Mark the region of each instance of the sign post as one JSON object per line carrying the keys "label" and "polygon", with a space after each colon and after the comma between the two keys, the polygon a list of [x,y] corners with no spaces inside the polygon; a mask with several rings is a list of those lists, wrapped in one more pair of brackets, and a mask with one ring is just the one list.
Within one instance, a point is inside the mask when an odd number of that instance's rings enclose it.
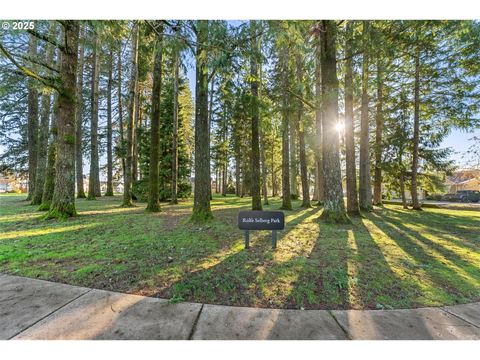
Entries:
{"label": "sign post", "polygon": [[238,215],[238,226],[240,230],[244,230],[245,248],[249,249],[249,230],[272,230],[272,248],[275,249],[277,244],[277,230],[283,230],[285,225],[284,213],[280,211],[241,211]]}

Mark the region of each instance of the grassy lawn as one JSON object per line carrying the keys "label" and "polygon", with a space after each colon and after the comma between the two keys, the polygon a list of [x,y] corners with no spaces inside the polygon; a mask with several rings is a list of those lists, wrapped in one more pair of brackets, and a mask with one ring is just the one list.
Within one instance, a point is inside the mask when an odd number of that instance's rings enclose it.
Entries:
{"label": "grassy lawn", "polygon": [[[300,201],[293,201],[295,210],[286,212],[286,229],[279,234],[277,251],[271,251],[270,232],[251,232],[251,249],[243,249],[243,234],[236,227],[237,211],[250,207],[250,199],[215,197],[212,203],[215,220],[203,226],[188,223],[193,201],[183,202],[175,206],[164,204],[162,214],[144,213],[145,203],[133,208],[120,208],[121,198],[105,198],[95,201],[77,200],[78,217],[61,222],[41,220],[38,212],[24,201],[25,195],[1,195],[0,203],[0,272],[52,280],[66,283],[151,296],[166,297],[174,301],[189,301],[246,306],[317,309],[406,308],[480,301],[480,211],[428,209],[422,212],[407,211],[396,205],[389,205],[361,218],[353,218],[353,224],[348,226],[329,225],[319,222],[321,208],[299,209]],[[281,199],[273,199],[267,209],[279,209]]]}

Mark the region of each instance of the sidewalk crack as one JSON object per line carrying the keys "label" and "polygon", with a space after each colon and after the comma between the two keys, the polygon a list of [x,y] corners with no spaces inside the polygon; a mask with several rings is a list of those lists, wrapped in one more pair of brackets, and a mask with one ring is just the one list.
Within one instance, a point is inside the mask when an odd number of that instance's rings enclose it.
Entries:
{"label": "sidewalk crack", "polygon": [[331,311],[332,310],[326,310],[340,328],[344,333],[348,340],[352,340],[352,338],[347,331],[340,323]]}
{"label": "sidewalk crack", "polygon": [[40,319],[29,325],[25,328],[16,333],[12,336],[7,339],[10,340],[24,332],[30,328],[37,324],[51,315],[65,307],[76,300],[92,291],[94,289],[89,289],[89,290],[77,296],[63,305],[59,307],[42,317]]}
{"label": "sidewalk crack", "polygon": [[188,340],[192,340],[194,334],[199,320],[201,314],[204,306],[204,304],[201,304],[201,307],[194,322],[188,338]]}
{"label": "sidewalk crack", "polygon": [[[472,326],[477,327],[475,328],[480,328],[480,327],[464,318],[458,315],[451,312],[444,308],[441,308],[441,310],[463,321]],[[467,325],[462,325],[465,326]],[[460,326],[462,326],[461,324]]]}

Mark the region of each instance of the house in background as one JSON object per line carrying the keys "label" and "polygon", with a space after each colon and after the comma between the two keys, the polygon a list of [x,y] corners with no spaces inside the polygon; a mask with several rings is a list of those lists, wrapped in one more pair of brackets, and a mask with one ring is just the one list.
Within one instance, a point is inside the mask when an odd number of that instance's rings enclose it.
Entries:
{"label": "house in background", "polygon": [[13,175],[0,175],[0,193],[14,192],[21,193],[26,193],[28,189],[26,181],[16,177]]}
{"label": "house in background", "polygon": [[447,190],[449,194],[454,194],[461,190],[475,190],[480,191],[480,169],[467,169],[458,171],[452,176],[448,176],[446,180]]}

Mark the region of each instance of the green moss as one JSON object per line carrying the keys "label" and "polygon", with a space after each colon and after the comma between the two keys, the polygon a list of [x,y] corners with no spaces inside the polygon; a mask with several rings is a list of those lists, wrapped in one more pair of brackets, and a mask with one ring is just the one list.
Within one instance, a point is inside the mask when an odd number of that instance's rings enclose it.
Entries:
{"label": "green moss", "polygon": [[40,204],[40,205],[37,209],[37,211],[48,211],[50,209],[51,201],[45,201]]}
{"label": "green moss", "polygon": [[190,221],[194,223],[203,223],[208,222],[213,219],[213,215],[211,211],[209,210],[194,210],[190,218]]}
{"label": "green moss", "polygon": [[341,224],[349,224],[352,222],[351,221],[345,211],[332,211],[324,210],[321,216],[321,219],[325,221],[326,223]]}
{"label": "green moss", "polygon": [[75,143],[75,136],[70,134],[66,134],[64,137],[64,142],[67,144],[74,145]]}

